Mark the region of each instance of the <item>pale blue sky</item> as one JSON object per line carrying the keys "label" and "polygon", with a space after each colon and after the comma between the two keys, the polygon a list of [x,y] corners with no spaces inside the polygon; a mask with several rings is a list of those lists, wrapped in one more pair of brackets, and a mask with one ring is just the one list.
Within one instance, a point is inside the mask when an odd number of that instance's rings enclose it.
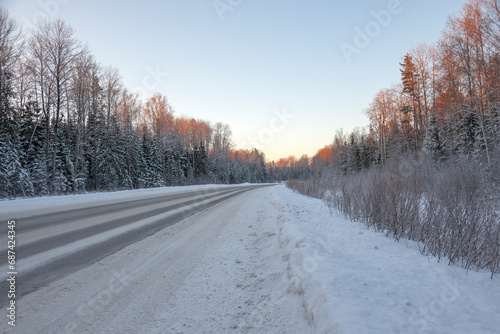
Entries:
{"label": "pale blue sky", "polygon": [[[373,0],[348,1],[222,0],[109,1],[85,0],[0,0],[10,13],[27,28],[40,17],[62,18],[75,29],[80,40],[87,43],[90,50],[102,65],[112,65],[118,67],[127,87],[150,96],[156,91],[166,95],[178,114],[216,122],[220,121],[231,125],[236,145],[243,148],[255,146],[265,152],[268,160],[289,156],[314,155],[318,149],[331,142],[337,128],[349,130],[369,124],[364,112],[378,90],[399,81],[399,61],[408,50],[422,42],[433,43],[439,38],[449,15],[458,13],[465,0]],[[389,8],[394,9],[389,23],[372,34],[370,45],[352,56],[351,62],[347,61],[339,47],[342,42],[354,45],[355,28],[365,29],[367,24],[375,22],[372,11],[380,12]],[[283,113],[293,116],[284,120],[276,116],[277,111]],[[220,4],[219,12],[214,8],[214,3]],[[158,72],[156,81],[151,73]]]}

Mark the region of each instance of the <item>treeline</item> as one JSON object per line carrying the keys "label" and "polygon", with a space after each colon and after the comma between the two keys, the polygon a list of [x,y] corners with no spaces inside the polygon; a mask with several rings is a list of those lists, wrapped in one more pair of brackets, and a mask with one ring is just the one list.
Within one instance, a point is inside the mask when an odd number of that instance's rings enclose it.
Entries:
{"label": "treeline", "polygon": [[16,21],[0,6],[0,197],[33,196],[91,191],[102,191],[200,183],[226,183],[263,182],[267,176],[264,155],[256,150],[234,150],[230,126],[220,123],[212,125],[207,121],[175,116],[173,108],[165,97],[157,93],[143,102],[123,85],[117,68],[101,66],[83,44],[75,38],[75,31],[63,21],[45,22],[28,36],[24,36]]}
{"label": "treeline", "polygon": [[306,155],[304,155],[299,159],[293,156],[286,158],[282,158],[277,161],[272,161],[267,163],[267,167],[268,175],[269,180],[273,182],[280,182],[288,180],[305,179],[309,178],[311,174],[310,158]]}
{"label": "treeline", "polygon": [[400,64],[401,82],[378,92],[366,112],[370,120],[370,127],[347,134],[340,131],[335,135],[333,143],[319,151],[311,161],[312,178],[302,182],[291,182],[290,186],[304,193],[325,199],[331,207],[339,210],[352,219],[363,222],[398,239],[403,238],[418,241],[423,253],[446,259],[451,263],[460,263],[466,268],[488,268],[493,273],[500,271],[500,203],[498,182],[500,182],[500,12],[495,1],[470,0],[457,16],[450,18],[439,42],[434,45],[420,45],[407,53]]}

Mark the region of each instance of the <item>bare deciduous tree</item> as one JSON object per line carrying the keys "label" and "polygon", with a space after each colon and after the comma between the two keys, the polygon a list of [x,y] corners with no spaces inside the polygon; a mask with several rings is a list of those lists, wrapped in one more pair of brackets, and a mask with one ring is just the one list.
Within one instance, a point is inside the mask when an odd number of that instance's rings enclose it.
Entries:
{"label": "bare deciduous tree", "polygon": [[[56,175],[56,148],[58,139],[59,125],[63,116],[63,109],[66,105],[68,117],[69,119],[68,99],[70,96],[70,82],[74,75],[78,57],[84,52],[85,48],[74,36],[74,30],[62,21],[58,21],[41,23],[29,42],[29,48],[30,66],[36,81],[36,90],[40,95],[40,99],[47,126],[46,141],[47,145],[46,152],[48,160],[50,155],[51,167],[50,165],[52,185]],[[50,135],[52,130],[53,136]]]}

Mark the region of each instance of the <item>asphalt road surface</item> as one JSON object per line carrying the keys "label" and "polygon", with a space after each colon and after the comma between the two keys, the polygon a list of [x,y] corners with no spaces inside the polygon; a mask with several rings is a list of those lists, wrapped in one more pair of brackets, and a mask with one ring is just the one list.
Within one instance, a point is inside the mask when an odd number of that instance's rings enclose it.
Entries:
{"label": "asphalt road surface", "polygon": [[[5,217],[0,213],[1,221],[16,219],[16,300],[70,274],[91,265],[116,252],[186,218],[238,195],[263,186],[247,185],[249,186],[226,187],[191,190],[158,196],[149,196],[145,198],[124,200],[120,202],[88,205],[84,207],[67,209],[62,207],[41,214],[28,210]],[[5,264],[0,267],[1,282],[0,291],[8,291],[7,273],[9,268]],[[0,230],[3,248],[7,254],[7,224],[2,224]],[[7,294],[2,293],[0,305],[3,309],[8,303]]]}

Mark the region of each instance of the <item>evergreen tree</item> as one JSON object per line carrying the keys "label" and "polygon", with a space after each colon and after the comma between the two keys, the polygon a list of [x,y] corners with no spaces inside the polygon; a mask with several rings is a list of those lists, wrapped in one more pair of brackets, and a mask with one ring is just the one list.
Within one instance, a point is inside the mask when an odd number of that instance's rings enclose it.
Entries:
{"label": "evergreen tree", "polygon": [[339,167],[340,171],[344,174],[346,174],[350,173],[350,164],[349,151],[349,147],[345,145],[341,147],[341,151],[339,159]]}
{"label": "evergreen tree", "polygon": [[194,153],[191,151],[184,151],[183,154],[183,162],[182,166],[184,174],[185,179],[187,183],[190,183],[194,182]]}
{"label": "evergreen tree", "polygon": [[423,145],[423,149],[425,153],[432,157],[435,162],[441,159],[445,156],[444,144],[442,138],[441,130],[437,124],[435,113],[429,118],[429,123],[426,130],[426,135],[424,139]]}
{"label": "evergreen tree", "polygon": [[24,154],[24,158],[21,165],[28,171],[33,187],[34,195],[39,196],[49,194],[50,190],[48,186],[49,175],[47,169],[47,162],[45,152],[45,140],[46,126],[45,119],[40,116],[40,111],[36,102],[30,102],[23,108],[21,115],[20,133],[21,141],[21,147]]}
{"label": "evergreen tree", "polygon": [[104,173],[102,168],[103,166],[101,158],[104,158],[104,152],[103,148],[105,139],[104,124],[104,119],[101,114],[95,110],[89,114],[87,125],[87,140],[85,144],[85,153],[87,169],[88,175],[87,173],[86,188],[89,190],[98,191],[102,189],[102,185],[106,182],[102,178]]}
{"label": "evergreen tree", "polygon": [[142,181],[143,186],[147,188],[158,187],[164,186],[163,176],[162,159],[162,155],[155,140],[151,139],[147,134],[146,128],[143,132],[142,149],[142,154],[144,163],[141,167],[141,171]]}
{"label": "evergreen tree", "polygon": [[471,110],[466,110],[463,115],[458,129],[455,151],[459,156],[464,157],[470,157],[474,152],[479,131],[479,127],[476,113]]}
{"label": "evergreen tree", "polygon": [[200,145],[199,147],[195,147],[194,151],[193,152],[194,158],[193,156],[194,164],[194,176],[196,179],[205,178],[209,176],[209,159],[206,151],[204,146]]}
{"label": "evergreen tree", "polygon": [[67,143],[68,134],[67,133],[71,130],[63,128],[60,132],[59,130],[56,152],[56,169],[53,187],[54,193],[64,193],[73,192],[75,189],[75,177],[73,161],[70,150]]}
{"label": "evergreen tree", "polygon": [[[412,101],[412,105],[403,106],[403,112],[408,113],[412,111],[414,136],[408,133],[407,139],[412,138],[405,143],[409,146],[405,149],[417,149],[421,143],[421,132],[423,127],[420,98],[420,94],[419,75],[415,64],[411,55],[407,53],[404,58],[404,62],[400,63],[401,69],[400,69],[403,88],[403,93],[408,94]],[[409,123],[407,128],[411,128]],[[403,120],[406,122],[409,120]]]}
{"label": "evergreen tree", "polygon": [[182,148],[179,141],[176,138],[173,145],[169,146],[164,153],[165,157],[164,179],[166,185],[181,185],[186,181],[186,177],[184,171],[186,165],[188,165],[188,162],[183,153]]}
{"label": "evergreen tree", "polygon": [[33,195],[33,187],[28,171],[22,166],[23,154],[19,135],[20,129],[18,116],[11,104],[11,100],[14,96],[11,83],[11,74],[0,69],[0,197],[9,197],[13,198],[17,196],[29,196]]}
{"label": "evergreen tree", "polygon": [[260,155],[259,158],[259,177],[257,182],[262,183],[266,181],[268,177],[268,173],[266,167],[265,160],[263,155]]}
{"label": "evergreen tree", "polygon": [[123,188],[127,178],[127,173],[124,148],[125,144],[116,116],[110,116],[109,125],[104,125],[104,136],[102,142],[102,154],[100,154],[102,161],[102,172],[103,177],[102,184],[102,188],[109,190],[115,190]]}
{"label": "evergreen tree", "polygon": [[377,141],[375,140],[373,131],[370,128],[370,132],[366,138],[363,145],[362,156],[362,164],[364,168],[368,168],[376,164],[380,163],[381,159],[381,155],[379,149],[377,145]]}

